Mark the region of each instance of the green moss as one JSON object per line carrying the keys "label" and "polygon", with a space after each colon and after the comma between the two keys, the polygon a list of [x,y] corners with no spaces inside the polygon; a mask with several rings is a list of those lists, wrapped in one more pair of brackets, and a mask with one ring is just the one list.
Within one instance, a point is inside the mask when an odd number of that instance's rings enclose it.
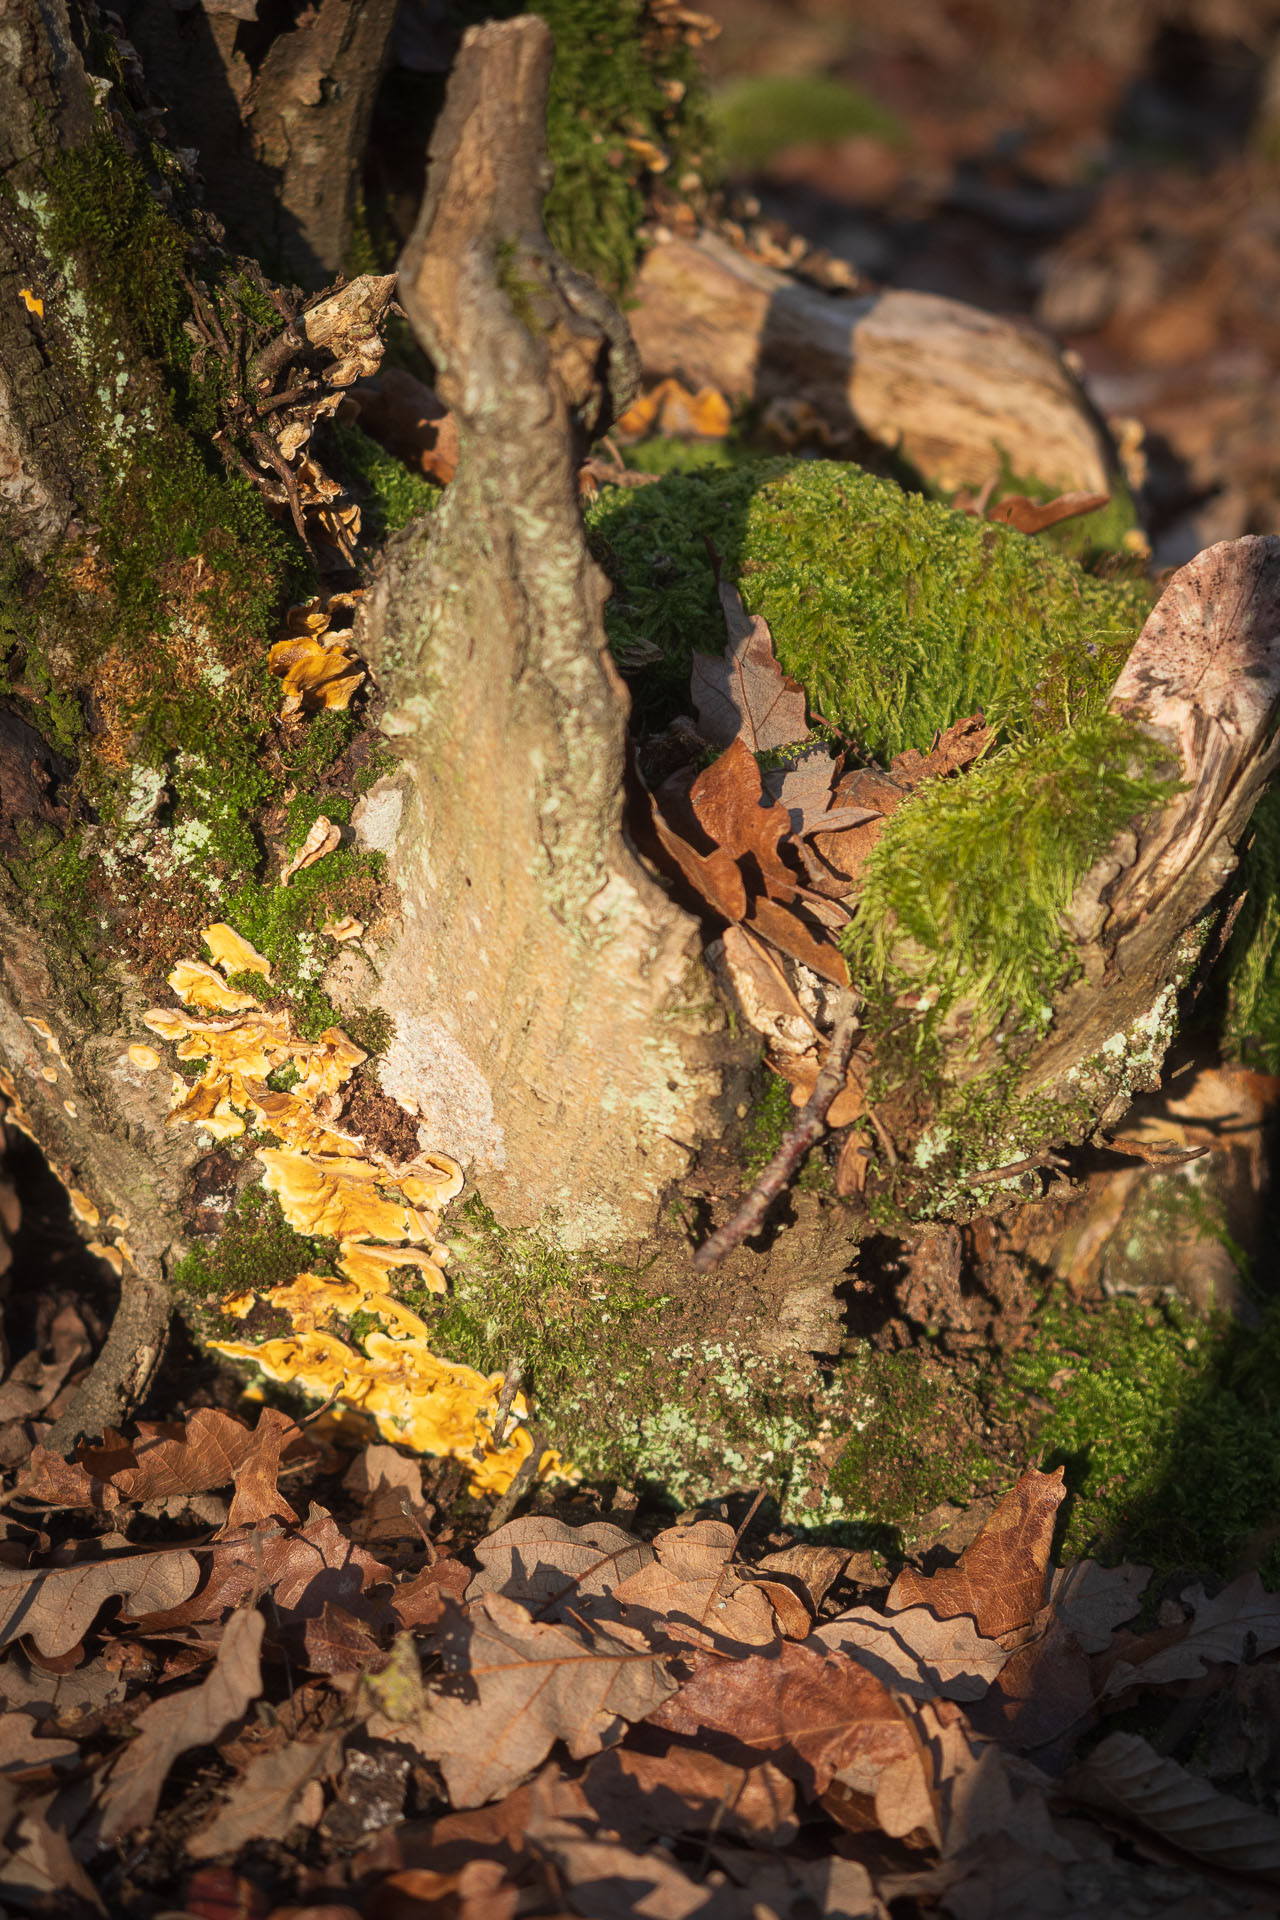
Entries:
{"label": "green moss", "polygon": [[[1131,725],[1105,715],[1061,734],[1012,746],[957,779],[929,782],[888,820],[864,869],[858,912],[841,940],[855,979],[870,998],[887,1003],[910,986],[932,1000],[928,1027],[940,1027],[962,1003],[970,1012],[974,1044],[1004,1022],[1044,1030],[1050,1018],[1052,996],[1067,975],[1071,949],[1062,918],[1077,882],[1120,829],[1166,799],[1172,790],[1165,747]],[[910,960],[900,961],[906,941]]]}
{"label": "green moss", "polygon": [[362,533],[369,542],[380,540],[416,519],[434,511],[442,496],[442,488],[416,473],[357,426],[336,424],[329,431],[337,456],[336,466],[362,505]]}
{"label": "green moss", "polygon": [[[1045,1467],[1064,1464],[1073,1498],[1064,1544],[1067,1556],[1091,1551],[1153,1562],[1163,1572],[1175,1567],[1205,1568],[1229,1577],[1249,1537],[1272,1524],[1280,1503],[1280,1305],[1268,1306],[1258,1329],[1202,1321],[1176,1299],[1150,1306],[1123,1297],[1094,1308],[1053,1300],[1038,1314],[1036,1344],[1012,1358],[998,1393],[998,1412],[1029,1416]],[[1268,1586],[1280,1579],[1280,1553],[1273,1549],[1263,1570]]]}
{"label": "green moss", "polygon": [[770,1073],[760,1098],[753,1107],[744,1132],[743,1149],[743,1172],[751,1178],[756,1176],[780,1148],[784,1135],[794,1123],[795,1111],[791,1103],[789,1085],[781,1076]]}
{"label": "green moss", "polygon": [[687,169],[706,172],[711,139],[705,116],[705,88],[694,56],[681,42],[672,43],[648,25],[643,0],[537,0],[536,10],[552,30],[556,45],[547,109],[547,138],[554,179],[543,210],[549,236],[568,259],[614,292],[626,288],[636,267],[650,165],[644,142],[657,149],[666,162],[661,174],[678,188]]}
{"label": "green moss", "polygon": [[866,1520],[892,1525],[919,1518],[945,1501],[963,1504],[990,1474],[990,1463],[979,1437],[984,1418],[975,1388],[923,1349],[885,1355],[866,1348],[844,1365],[855,1408],[845,1443],[830,1473],[831,1488],[850,1512]]}
{"label": "green moss", "polygon": [[249,1291],[264,1293],[277,1286],[289,1284],[303,1271],[328,1272],[333,1243],[300,1235],[287,1225],[275,1196],[254,1184],[245,1189],[213,1245],[197,1244],[176,1264],[171,1279],[176,1292],[195,1304],[215,1306],[220,1300]]}
{"label": "green moss", "polygon": [[327,921],[348,915],[367,921],[375,909],[382,886],[384,860],[382,855],[340,848],[316,864],[294,875],[287,886],[248,880],[223,902],[223,917],[272,963],[272,990],[289,995],[299,1032],[313,1038],[329,1026],[344,1025],[344,1019],[318,983],[335,949],[320,930]]}
{"label": "green moss", "polygon": [[731,470],[673,473],[643,490],[604,489],[586,513],[594,550],[615,584],[606,615],[611,640],[620,650],[644,640],[659,646],[664,660],[631,683],[645,721],[659,723],[687,706],[692,651],[721,652],[725,635],[703,537],[710,536],[750,610],[768,619],[780,663],[809,691],[811,709],[882,758],[909,747],[926,747],[937,729],[980,708],[1009,739],[1042,738],[1097,715],[1150,606],[1141,582],[1098,580],[1055,551],[1006,528],[982,524],[844,463],[770,461]]}
{"label": "green moss", "polygon": [[1273,787],[1263,797],[1252,816],[1250,841],[1239,878],[1245,897],[1226,957],[1225,1038],[1237,1056],[1271,1074],[1280,1072],[1280,791]]}
{"label": "green moss", "polygon": [[822,74],[769,74],[741,78],[717,90],[712,98],[712,124],[727,163],[751,168],[762,166],[774,153],[789,146],[841,140],[858,135],[870,136],[898,147],[906,143],[904,124],[859,88]]}

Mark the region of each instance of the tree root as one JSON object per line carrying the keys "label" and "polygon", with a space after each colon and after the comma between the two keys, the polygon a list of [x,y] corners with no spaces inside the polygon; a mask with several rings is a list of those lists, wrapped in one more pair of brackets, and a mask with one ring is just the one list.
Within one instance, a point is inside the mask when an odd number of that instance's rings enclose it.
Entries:
{"label": "tree root", "polygon": [[119,1304],[101,1352],[42,1444],[50,1451],[68,1458],[82,1436],[96,1437],[119,1423],[144,1396],[165,1350],[173,1300],[157,1262],[147,1262],[135,1269],[125,1268]]}

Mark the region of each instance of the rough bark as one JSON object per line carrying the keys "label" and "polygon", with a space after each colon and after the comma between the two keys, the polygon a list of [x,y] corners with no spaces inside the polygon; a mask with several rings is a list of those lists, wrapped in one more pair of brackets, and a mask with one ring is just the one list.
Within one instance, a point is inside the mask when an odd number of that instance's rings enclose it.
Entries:
{"label": "rough bark", "polygon": [[43,8],[28,0],[9,0],[0,19],[0,173],[10,188],[0,203],[0,528],[33,560],[66,532],[76,513],[84,479],[78,397],[68,367],[51,367],[34,334],[23,288],[36,300],[47,290],[38,283],[36,209],[49,148],[70,145],[89,137],[93,104],[81,54],[66,6],[58,0]]}
{"label": "rough bark", "polygon": [[1015,474],[1064,491],[1107,492],[1110,464],[1105,434],[1053,343],[1032,328],[932,294],[893,289],[862,296],[823,293],[737,251],[709,231],[695,240],[673,239],[654,246],[644,257],[629,318],[647,376],[674,376],[693,389],[709,384],[736,402],[785,403],[789,418],[819,424],[831,448],[847,453],[867,444],[895,451],[931,481],[947,490],[982,484],[1000,474],[1002,453]]}
{"label": "rough bark", "polygon": [[345,265],[350,249],[360,160],[394,22],[395,0],[322,0],[275,33],[258,19],[256,0],[205,0],[186,9],[137,3],[120,10],[154,89],[168,107],[179,140],[196,149],[207,203],[225,225],[233,244],[283,276],[314,287]]}
{"label": "rough bark", "polygon": [[1085,878],[1073,899],[1069,919],[1080,960],[1079,977],[1056,1008],[1052,1034],[1027,1065],[1027,1089],[1062,1097],[1068,1084],[1091,1101],[1102,1126],[1121,1118],[1132,1091],[1108,1087],[1105,1071],[1082,1072],[1086,1062],[1105,1062],[1107,1041],[1140,1021],[1188,970],[1186,940],[1224,889],[1256,803],[1280,762],[1276,723],[1280,708],[1280,538],[1253,536],[1208,548],[1174,577],[1146,624],[1112,693],[1111,710],[1167,741],[1180,764],[1183,790],[1155,817],[1125,834]]}
{"label": "rough bark", "polygon": [[405,782],[380,802],[405,808],[394,854],[403,920],[375,996],[397,1019],[397,1036],[381,1070],[384,1087],[417,1106],[434,1141],[467,1161],[500,1217],[522,1225],[550,1216],[566,1244],[625,1245],[652,1227],[661,1194],[724,1115],[732,1048],[699,964],[697,927],[651,880],[621,836],[627,694],[608,658],[601,615],[606,586],[586,553],[576,495],[574,413],[601,426],[606,393],[626,403],[626,331],[600,294],[553,253],[540,224],[546,173],[543,109],[552,42],[535,18],[475,30],[464,42],[433,148],[426,201],[402,267],[401,298],[438,369],[439,389],[462,423],[460,470],[430,531],[412,533],[389,552],[372,604],[366,640],[391,708],[385,724],[405,762]]}

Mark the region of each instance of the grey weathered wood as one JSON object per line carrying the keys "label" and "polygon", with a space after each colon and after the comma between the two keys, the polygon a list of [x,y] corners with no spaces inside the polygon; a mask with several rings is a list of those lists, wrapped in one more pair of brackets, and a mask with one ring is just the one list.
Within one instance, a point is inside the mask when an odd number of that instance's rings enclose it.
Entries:
{"label": "grey weathered wood", "polygon": [[1110,463],[1105,433],[1055,345],[1034,327],[931,294],[895,289],[859,296],[821,292],[737,251],[718,235],[707,232],[692,240],[671,238],[646,253],[629,316],[647,377],[675,376],[694,389],[710,384],[734,401],[799,403],[826,424],[833,447],[845,455],[868,442],[896,451],[945,490],[980,485],[1000,472],[1002,453],[1015,473],[1061,490],[1107,491]]}

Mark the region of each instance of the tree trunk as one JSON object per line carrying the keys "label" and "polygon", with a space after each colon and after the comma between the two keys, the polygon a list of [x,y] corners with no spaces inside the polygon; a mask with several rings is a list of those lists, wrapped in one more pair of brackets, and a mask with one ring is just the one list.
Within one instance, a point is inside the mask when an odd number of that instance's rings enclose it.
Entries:
{"label": "tree trunk", "polygon": [[[473,31],[459,56],[399,291],[461,425],[461,464],[440,508],[388,543],[347,640],[354,510],[323,472],[312,431],[376,358],[391,283],[372,277],[301,311],[221,250],[173,157],[153,142],[131,55],[88,8],[13,0],[0,94],[6,301],[0,303],[0,421],[5,535],[6,751],[0,761],[0,1030],[9,1118],[39,1141],[122,1284],[122,1313],[87,1390],[51,1437],[60,1446],[114,1421],[140,1390],[160,1344],[175,1264],[240,1244],[242,1202],[267,1179],[296,1238],[256,1238],[217,1304],[240,1314],[277,1259],[271,1305],[315,1344],[328,1340],[306,1286],[360,1287],[300,1272],[339,1242],[343,1273],[410,1266],[437,1285],[432,1255],[453,1154],[502,1226],[645,1267],[690,1161],[740,1119],[759,1041],[730,1016],[701,957],[708,926],[677,905],[625,838],[627,695],[606,651],[603,580],[588,555],[577,498],[577,460],[632,396],[634,351],[616,310],[552,251],[541,224],[548,33],[531,17]],[[1128,820],[1070,902],[1075,953],[1040,1039],[989,1030],[962,995],[947,1010],[931,1082],[916,1080],[877,1119],[880,1169],[904,1210],[972,1212],[988,1183],[1022,1178],[944,1128],[956,1104],[995,1081],[1027,1162],[1107,1121],[1158,1067],[1173,1013],[1274,753],[1276,542],[1244,542],[1185,571],[1138,644],[1112,706],[1185,781],[1185,792]],[[833,1201],[796,1208],[815,1230],[770,1268],[744,1250],[721,1283],[690,1282],[687,1234],[668,1235],[664,1274],[688,1319],[757,1346],[830,1346],[830,1284],[848,1272],[857,1220]],[[923,965],[887,916],[889,1001]],[[537,1304],[545,1318],[602,1298],[605,1269],[582,1265],[580,1295]],[[342,731],[362,654],[376,687],[361,728]],[[684,1337],[657,1318],[642,1333],[654,1368]],[[308,600],[271,662],[267,653],[288,600]],[[223,971],[192,972],[202,928]],[[608,1312],[597,1326],[607,1370],[618,1359]],[[812,1314],[786,1295],[805,1280],[823,1297]],[[340,1228],[335,1193],[365,1195]],[[381,1283],[379,1312],[406,1322]]]}

